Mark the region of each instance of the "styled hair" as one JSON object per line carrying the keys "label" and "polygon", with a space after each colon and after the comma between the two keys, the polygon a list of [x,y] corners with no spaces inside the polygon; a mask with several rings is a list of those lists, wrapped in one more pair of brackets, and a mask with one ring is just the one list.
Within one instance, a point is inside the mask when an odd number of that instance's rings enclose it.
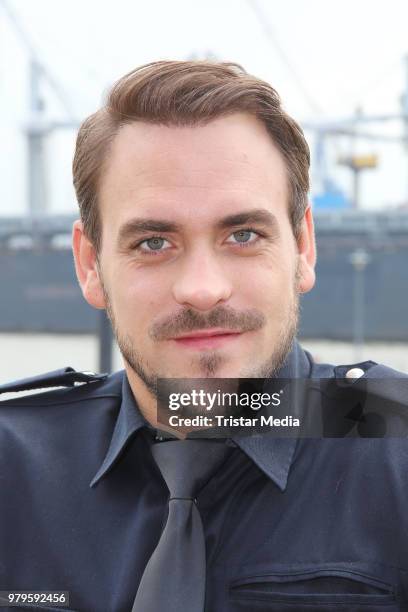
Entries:
{"label": "styled hair", "polygon": [[289,192],[289,213],[294,235],[298,237],[301,224],[308,203],[310,151],[301,128],[283,109],[279,95],[269,84],[249,74],[239,64],[208,61],[158,61],[138,67],[117,81],[108,93],[105,105],[82,123],[78,133],[73,164],[73,181],[85,234],[93,244],[98,254],[101,246],[101,225],[98,207],[98,190],[101,176],[108,160],[110,145],[121,127],[130,123],[141,121],[170,126],[185,126],[204,125],[213,119],[237,112],[246,112],[258,118],[266,127],[274,143],[284,157],[287,169]]}

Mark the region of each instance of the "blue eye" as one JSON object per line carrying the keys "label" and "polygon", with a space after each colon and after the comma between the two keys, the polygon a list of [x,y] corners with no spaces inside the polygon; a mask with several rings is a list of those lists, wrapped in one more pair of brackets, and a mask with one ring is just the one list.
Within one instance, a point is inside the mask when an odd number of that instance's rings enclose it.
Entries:
{"label": "blue eye", "polygon": [[230,235],[230,239],[233,238],[233,240],[229,242],[242,247],[249,247],[256,244],[259,241],[257,240],[263,236],[259,231],[256,231],[251,228],[245,228],[235,232]]}
{"label": "blue eye", "polygon": [[139,243],[137,246],[141,251],[147,252],[162,251],[165,242],[167,242],[165,239],[159,236],[154,236]]}
{"label": "blue eye", "polygon": [[251,236],[254,232],[250,230],[239,230],[241,231],[234,232],[233,235],[237,242],[244,243],[249,241]]}
{"label": "blue eye", "polygon": [[164,239],[159,237],[155,237],[146,241],[146,243],[152,250],[156,250],[160,249],[163,245],[164,241]]}

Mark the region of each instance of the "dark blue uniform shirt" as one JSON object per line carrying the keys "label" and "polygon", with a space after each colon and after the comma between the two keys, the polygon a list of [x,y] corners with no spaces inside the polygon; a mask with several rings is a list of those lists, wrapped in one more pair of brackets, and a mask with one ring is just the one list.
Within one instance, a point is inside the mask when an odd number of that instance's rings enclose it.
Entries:
{"label": "dark blue uniform shirt", "polygon": [[[271,439],[265,436],[229,439],[230,453],[222,466],[196,496],[205,531],[207,555],[206,612],[324,611],[333,609],[347,612],[408,610],[408,445],[405,439]],[[88,384],[0,401],[0,590],[62,590],[71,592],[68,609],[83,612],[130,612],[143,570],[159,539],[166,519],[168,490],[151,456],[150,445],[155,443],[153,432],[139,411],[123,371],[101,379],[83,376]],[[297,343],[280,375],[291,377],[343,377],[347,367],[316,365]],[[367,375],[385,379],[399,374],[385,367],[367,362],[359,365]],[[70,375],[56,375],[47,382],[66,381]],[[41,386],[41,379],[31,386]]]}

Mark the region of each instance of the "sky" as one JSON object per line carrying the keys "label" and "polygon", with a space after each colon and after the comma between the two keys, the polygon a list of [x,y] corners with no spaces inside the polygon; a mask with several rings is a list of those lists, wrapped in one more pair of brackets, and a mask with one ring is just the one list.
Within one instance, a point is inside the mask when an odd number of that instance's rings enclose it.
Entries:
{"label": "sky", "polygon": [[[29,121],[29,46],[33,49],[56,87],[44,82],[42,89],[47,118],[65,120],[70,115],[79,122],[100,106],[105,92],[116,79],[137,66],[154,60],[214,56],[219,60],[239,62],[248,71],[268,81],[279,92],[286,110],[305,127],[351,117],[359,107],[366,116],[399,113],[402,93],[408,82],[407,41],[408,4],[406,0],[243,0],[152,0],[148,3],[132,0],[0,0],[0,215],[23,215],[27,210],[27,148],[25,128]],[[379,169],[365,172],[362,178],[361,203],[362,208],[394,207],[408,202],[408,150],[398,143],[344,137],[327,139],[326,151],[329,174],[344,191],[350,192],[352,182],[350,172],[336,163],[338,156],[353,152],[378,154]],[[45,143],[47,207],[50,212],[72,212],[76,210],[75,198],[71,183],[71,164],[76,130],[66,128],[51,132]],[[388,121],[364,124],[364,131],[387,136],[401,134],[401,123]],[[317,163],[314,154],[312,166],[312,192],[317,193],[320,187]],[[315,154],[316,132],[308,128],[305,136]],[[17,30],[24,32],[24,40]]]}

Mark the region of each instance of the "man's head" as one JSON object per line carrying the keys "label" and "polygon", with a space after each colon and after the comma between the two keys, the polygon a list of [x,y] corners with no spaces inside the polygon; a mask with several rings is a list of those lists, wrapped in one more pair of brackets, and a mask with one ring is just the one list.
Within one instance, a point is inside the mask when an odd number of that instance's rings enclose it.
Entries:
{"label": "man's head", "polygon": [[[121,79],[110,92],[106,106],[87,119],[80,128],[73,167],[74,181],[82,219],[74,225],[74,251],[77,273],[86,300],[96,308],[107,308],[128,372],[154,391],[156,377],[235,377],[272,375],[283,363],[296,332],[298,313],[298,293],[310,290],[314,283],[315,252],[312,219],[307,199],[308,187],[309,149],[299,126],[283,111],[278,95],[268,84],[245,73],[238,65],[206,62],[158,62],[138,69]],[[222,331],[235,334],[197,339],[180,337]]]}

